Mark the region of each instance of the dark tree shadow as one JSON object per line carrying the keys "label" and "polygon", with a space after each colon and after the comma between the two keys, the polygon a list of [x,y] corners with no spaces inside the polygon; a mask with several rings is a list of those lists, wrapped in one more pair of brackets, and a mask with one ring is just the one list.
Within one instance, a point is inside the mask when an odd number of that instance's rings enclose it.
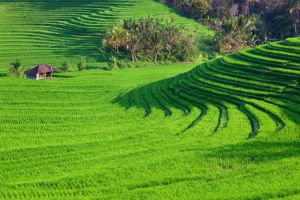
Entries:
{"label": "dark tree shadow", "polygon": [[70,75],[66,75],[64,74],[65,75],[58,73],[54,73],[53,76],[55,78],[73,78],[75,77]]}
{"label": "dark tree shadow", "polygon": [[[229,119],[228,105],[232,105],[244,115],[249,121],[251,128],[248,138],[253,138],[259,133],[261,126],[261,119],[258,118],[257,112],[264,113],[265,116],[272,120],[276,128],[273,132],[276,133],[284,129],[286,125],[285,119],[273,109],[280,110],[292,120],[296,124],[300,125],[300,90],[298,82],[300,78],[297,74],[285,73],[278,72],[274,73],[273,66],[262,66],[263,70],[261,74],[256,73],[256,67],[254,72],[248,71],[250,67],[240,69],[237,63],[234,67],[234,73],[230,71],[222,71],[218,68],[226,68],[221,63],[222,59],[215,60],[201,64],[190,71],[171,78],[154,82],[134,89],[116,98],[112,103],[117,103],[127,109],[134,107],[145,109],[145,117],[151,114],[153,108],[160,109],[167,116],[172,115],[172,108],[179,109],[185,114],[189,114],[192,107],[199,109],[200,113],[196,119],[182,131],[182,133],[198,124],[206,114],[210,105],[217,108],[218,121],[215,129],[213,133],[227,127]],[[273,87],[267,87],[261,84],[266,80],[268,76],[267,82],[277,87],[275,90]],[[255,80],[255,84],[250,84],[245,81],[249,79]],[[219,66],[211,65],[216,62]],[[230,78],[235,76],[237,80]],[[224,74],[222,78],[219,73]],[[278,85],[285,87],[278,88]],[[273,106],[271,110],[269,106]]]}
{"label": "dark tree shadow", "polygon": [[[60,50],[60,49],[60,45],[55,48],[59,50],[55,50],[53,51],[54,53],[59,55],[63,55],[66,57],[82,56],[86,56],[88,60],[92,60],[98,62],[103,62],[107,59],[102,56],[100,51],[99,46],[101,43],[101,39],[100,34],[106,32],[104,30],[100,30],[96,33],[83,27],[84,28],[75,27],[71,25],[67,25],[69,26],[64,26],[56,32],[55,36],[58,38],[65,38],[66,41],[68,41],[68,47]],[[79,40],[73,38],[78,36],[91,36],[93,37],[86,38],[82,38]],[[97,36],[98,33],[99,36]]]}
{"label": "dark tree shadow", "polygon": [[[299,107],[300,101],[299,97],[300,93],[300,86],[298,82],[297,81],[293,81],[290,85],[289,87],[285,88],[285,90],[283,93],[283,96],[291,94],[295,94],[293,101],[287,100],[286,99],[283,106],[285,107],[281,109],[281,111],[287,118],[293,122],[298,125],[300,125],[300,115],[299,117],[300,109],[300,105]],[[298,130],[298,131],[300,135],[300,126]],[[290,94],[284,94],[284,93],[288,92]]]}
{"label": "dark tree shadow", "polygon": [[128,109],[132,107],[140,108],[145,110],[145,117],[149,115],[154,108],[158,109],[165,113],[166,116],[170,116],[172,114],[170,110],[172,108],[179,108],[173,104],[169,101],[167,100],[168,96],[164,93],[166,92],[170,93],[167,95],[175,95],[174,90],[170,89],[169,91],[166,91],[166,87],[168,87],[167,83],[168,84],[173,81],[173,78],[166,78],[168,79],[161,80],[141,86],[134,89],[128,92],[124,93],[122,93],[115,98],[112,102],[112,103],[116,103],[125,108]]}
{"label": "dark tree shadow", "polygon": [[205,116],[208,110],[207,104],[213,104],[218,107],[220,111],[219,115],[219,119],[216,125],[215,132],[227,126],[228,117],[227,112],[227,108],[223,104],[224,99],[219,99],[213,100],[210,98],[205,97],[206,93],[199,93],[195,90],[186,86],[186,85],[181,82],[188,77],[186,76],[193,72],[186,72],[188,73],[180,74],[173,78],[169,78],[141,86],[130,91],[126,93],[121,94],[112,101],[112,103],[118,103],[119,105],[128,109],[133,107],[145,110],[145,117],[151,114],[153,109],[158,109],[162,111],[166,117],[173,115],[172,110],[175,109],[182,111],[182,115],[188,115],[192,110],[192,106],[200,110],[200,114],[186,127],[183,127],[182,131],[177,134],[179,135],[192,128]]}
{"label": "dark tree shadow", "polygon": [[[244,143],[231,145],[227,145],[212,149],[211,152],[205,155],[206,158],[210,158],[224,160],[229,160],[232,162],[236,161],[244,163],[264,163],[268,162],[275,161],[292,157],[300,157],[300,141],[287,141],[289,142],[275,141],[270,142],[264,141],[255,141],[251,140]],[[189,151],[199,151],[196,149],[189,149]]]}
{"label": "dark tree shadow", "polygon": [[[68,58],[81,56],[85,56],[93,62],[102,62],[106,61],[106,57],[101,53],[99,48],[101,45],[103,37],[109,28],[114,24],[115,20],[109,20],[110,15],[114,15],[110,13],[119,6],[125,7],[131,5],[124,1],[120,6],[120,2],[116,1],[104,0],[99,1],[95,0],[79,1],[81,0],[71,1],[61,1],[55,0],[51,1],[28,2],[34,8],[47,11],[58,9],[66,9],[67,13],[69,8],[75,11],[71,12],[80,12],[77,15],[73,14],[66,18],[58,19],[58,21],[53,21],[43,24],[47,27],[49,27],[50,33],[44,33],[40,40],[52,41],[54,37],[59,41],[62,40],[66,44],[62,46],[58,41],[53,49],[53,53]],[[98,5],[106,9],[98,9],[85,8],[85,5],[93,3],[100,3]],[[82,12],[83,8],[87,11]],[[94,18],[98,15],[98,19]],[[106,23],[108,19],[110,23]]]}
{"label": "dark tree shadow", "polygon": [[0,73],[0,77],[7,77],[9,75],[6,73]]}

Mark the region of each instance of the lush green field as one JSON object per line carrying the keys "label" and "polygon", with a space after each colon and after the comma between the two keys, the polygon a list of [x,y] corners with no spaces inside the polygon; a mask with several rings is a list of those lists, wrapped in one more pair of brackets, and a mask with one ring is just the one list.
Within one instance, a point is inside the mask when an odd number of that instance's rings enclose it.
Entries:
{"label": "lush green field", "polygon": [[[108,71],[98,69],[105,66],[96,46],[109,26],[122,17],[138,17],[150,14],[171,17],[193,28],[199,29],[204,35],[211,34],[206,28],[178,15],[163,5],[151,0],[55,1],[0,1],[0,199],[189,199],[300,199],[300,38],[293,38],[252,49],[246,49],[237,54],[198,65],[189,64]],[[75,62],[83,55],[88,57],[90,70],[80,72],[58,73],[54,80],[40,81],[14,78],[6,75],[8,63],[17,57],[24,59],[28,66],[40,63],[59,64],[67,58]]]}
{"label": "lush green field", "polygon": [[106,60],[99,51],[99,46],[103,37],[111,26],[123,18],[137,18],[146,17],[149,15],[172,18],[178,23],[184,24],[191,29],[199,31],[203,39],[207,38],[212,32],[194,21],[180,16],[164,5],[153,0],[89,0],[85,1],[77,0],[73,1],[69,0],[62,1],[56,0],[32,0],[28,1],[14,0],[0,0],[0,72],[6,71],[10,62],[17,58],[21,58],[26,64],[28,68],[39,63],[45,63],[60,67],[62,63],[65,59],[70,59],[75,65],[80,60],[80,56],[86,56],[89,63],[96,63],[91,66],[96,67],[102,66],[97,62],[102,62]]}
{"label": "lush green field", "polygon": [[190,65],[180,65],[108,71],[94,70],[61,74],[52,81],[36,81],[6,77],[0,78],[0,199],[168,199],[300,199],[300,127],[299,62],[300,38],[295,38],[254,49],[246,49],[237,54],[196,66]]}

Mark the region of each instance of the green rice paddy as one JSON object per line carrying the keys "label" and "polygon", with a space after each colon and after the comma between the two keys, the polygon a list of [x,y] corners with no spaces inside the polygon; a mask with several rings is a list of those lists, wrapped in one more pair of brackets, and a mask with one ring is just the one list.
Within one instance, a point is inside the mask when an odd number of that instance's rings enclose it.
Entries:
{"label": "green rice paddy", "polygon": [[194,21],[180,16],[165,5],[152,0],[103,0],[99,1],[95,0],[79,1],[81,0],[69,1],[50,0],[36,1],[38,0],[25,1],[11,0],[13,1],[0,0],[0,45],[0,71],[6,71],[9,63],[18,58],[22,59],[29,68],[39,63],[45,63],[60,67],[63,62],[68,58],[74,65],[79,62],[81,56],[86,56],[89,63],[94,63],[93,66],[101,66],[101,62],[106,60],[98,49],[103,38],[109,29],[120,20],[126,18],[140,18],[149,16],[166,17],[174,19],[175,23],[184,24],[192,30],[200,32],[203,39],[208,37],[214,33],[210,30]]}
{"label": "green rice paddy", "polygon": [[[189,199],[300,199],[300,57],[300,38],[292,38],[251,49],[245,49],[236,54],[213,60],[199,65],[187,64],[106,71],[98,69],[105,66],[99,52],[92,50],[103,29],[96,30],[97,24],[113,24],[113,16],[142,16],[148,13],[164,16],[173,16],[182,22],[186,21],[193,27],[194,22],[181,17],[157,2],[148,0],[136,1],[108,1],[63,1],[0,1],[0,170],[0,199]],[[21,57],[30,65],[46,62],[56,64],[70,57],[74,62],[82,55],[88,56],[90,70],[79,72],[58,73],[53,80],[41,81],[14,78],[6,75],[8,64],[15,57]],[[84,27],[81,23],[92,24],[85,33],[79,34],[71,28]],[[209,33],[205,28],[199,25],[199,29]],[[89,20],[94,16],[99,22]]]}

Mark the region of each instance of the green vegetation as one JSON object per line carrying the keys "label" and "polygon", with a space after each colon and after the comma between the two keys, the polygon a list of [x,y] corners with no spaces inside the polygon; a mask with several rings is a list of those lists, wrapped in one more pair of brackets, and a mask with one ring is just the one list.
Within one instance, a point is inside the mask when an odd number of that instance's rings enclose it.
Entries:
{"label": "green vegetation", "polygon": [[65,72],[67,72],[71,70],[72,68],[71,64],[69,60],[65,60],[67,61],[63,62],[62,66],[62,70]]}
{"label": "green vegetation", "polygon": [[20,59],[16,59],[14,62],[10,63],[10,65],[9,72],[18,78],[22,77],[23,76],[24,68],[25,67],[21,60]]}
{"label": "green vegetation", "polygon": [[108,60],[108,66],[110,70],[113,69],[117,68],[118,67],[117,60],[115,56],[110,56]]}
{"label": "green vegetation", "polygon": [[258,36],[259,21],[256,16],[249,17],[240,16],[236,17],[233,17],[229,19],[223,18],[225,19],[215,21],[214,28],[216,32],[214,39],[215,43],[215,50],[223,54],[229,53],[233,53],[243,48],[248,47],[253,47],[261,42]]}
{"label": "green vegetation", "polygon": [[149,17],[147,18],[143,18],[136,20],[130,19],[121,21],[119,25],[114,27],[109,31],[107,36],[103,41],[104,50],[108,54],[118,58],[118,60],[122,60],[136,62],[140,60],[157,63],[158,61],[184,62],[193,61],[199,55],[198,46],[198,40],[195,32],[192,32],[184,26],[176,24],[170,19],[157,18],[153,17]]}
{"label": "green vegetation", "polygon": [[[186,25],[191,32],[197,31],[201,37],[199,46],[212,37],[213,32],[194,21],[180,16],[175,12],[157,1],[147,0],[134,0],[40,1],[2,0],[0,4],[0,168],[0,199],[130,199],[262,199],[300,199],[300,42],[300,36],[260,46],[254,49],[246,48],[235,54],[200,64],[174,64],[166,66],[118,70],[98,70],[107,68],[107,60],[111,69],[131,65],[118,60],[113,56],[107,59],[100,51],[96,44],[100,44],[106,33],[116,22],[125,17],[136,19],[149,15],[173,18],[175,23]],[[65,61],[65,70],[72,65],[83,71],[55,72],[54,79],[37,81],[29,79],[19,79],[7,75],[9,64],[16,58],[22,58],[27,67],[42,63],[60,66]],[[11,71],[23,71],[23,62],[16,60]]]}
{"label": "green vegetation", "polygon": [[89,199],[96,198],[119,199],[278,199],[296,199],[300,197],[299,184],[300,132],[299,57],[295,52],[299,51],[300,38],[294,38],[253,49],[245,49],[238,54],[211,61],[200,65],[195,68],[191,65],[179,65],[108,71],[93,70],[63,73],[51,81],[36,81],[6,77],[0,78],[0,134],[0,199]]}
{"label": "green vegetation", "polygon": [[[181,74],[173,78],[163,80],[140,87],[129,92],[118,98],[117,101],[123,106],[129,108],[134,106],[144,108],[147,117],[151,113],[152,107],[160,109],[168,116],[172,114],[171,108],[176,108],[180,110],[184,113],[189,113],[192,107],[196,107],[200,112],[199,116],[186,127],[180,134],[184,134],[184,132],[200,123],[207,113],[209,104],[213,106],[218,110],[218,119],[215,123],[215,128],[212,134],[216,134],[226,128],[229,124],[230,113],[227,107],[233,107],[243,114],[245,119],[249,121],[250,128],[249,133],[249,138],[253,138],[260,133],[276,133],[281,131],[287,125],[279,111],[286,112],[288,116],[298,124],[300,112],[299,107],[299,97],[300,93],[299,88],[300,79],[299,75],[300,59],[300,55],[292,52],[299,46],[300,37],[284,41],[273,43],[269,45],[261,45],[254,49],[245,49],[236,54],[231,55],[202,64],[187,73]],[[138,100],[131,99],[139,93]],[[284,48],[277,47],[280,43]]]}
{"label": "green vegetation", "polygon": [[77,65],[79,71],[82,71],[86,69],[86,64],[87,62],[86,57],[82,56],[80,61]]}
{"label": "green vegetation", "polygon": [[[215,39],[217,43],[216,47],[219,52],[224,53],[232,52],[242,48],[247,44],[249,46],[266,43],[267,42],[283,39],[287,37],[299,36],[300,18],[300,0],[218,0],[159,0],[176,9],[184,15],[196,19],[200,22],[208,24],[211,28],[217,32],[221,32]],[[236,23],[241,22],[241,18],[251,23],[253,28],[249,29],[249,25],[241,26],[236,26]],[[235,27],[236,34],[228,34],[228,25]]]}
{"label": "green vegetation", "polygon": [[[0,72],[6,72],[10,62],[16,58],[22,59],[28,68],[41,63],[46,63],[52,66],[60,67],[63,62],[68,59],[75,68],[80,61],[82,56],[86,56],[88,61],[87,68],[103,67],[108,59],[98,50],[102,40],[109,29],[122,19],[127,18],[138,19],[142,17],[151,16],[171,18],[178,24],[184,24],[192,30],[196,30],[201,32],[201,36],[204,41],[213,35],[212,31],[192,20],[180,16],[172,9],[158,2],[151,0],[103,0],[99,1],[95,0],[89,0],[85,1],[77,0],[73,1],[69,0],[62,1],[56,0],[47,0],[39,1],[35,0],[27,1],[12,0],[8,1],[0,1]],[[206,53],[206,50],[202,50]]]}

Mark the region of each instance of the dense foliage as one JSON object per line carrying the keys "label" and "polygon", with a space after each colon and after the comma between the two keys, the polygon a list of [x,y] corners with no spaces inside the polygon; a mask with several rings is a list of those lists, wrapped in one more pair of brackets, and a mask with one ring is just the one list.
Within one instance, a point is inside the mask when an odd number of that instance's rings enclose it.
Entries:
{"label": "dense foliage", "polygon": [[[214,29],[222,32],[222,34],[218,34],[215,39],[218,40],[216,46],[220,52],[225,53],[234,51],[245,46],[245,44],[259,44],[268,41],[281,39],[287,37],[294,36],[299,34],[300,18],[300,0],[216,0],[163,0],[161,1],[177,9],[184,14],[188,16],[209,24]],[[245,30],[243,26],[236,26],[240,21],[242,17],[247,18],[243,20],[249,21],[253,25],[254,29],[250,30],[249,29]],[[233,30],[239,34],[227,34],[226,28],[230,24],[236,27]],[[255,34],[255,38],[251,37]],[[214,25],[219,24],[219,27]]]}
{"label": "dense foliage", "polygon": [[216,30],[216,34],[214,38],[215,46],[215,50],[224,53],[231,53],[243,48],[247,46],[253,47],[258,44],[264,42],[261,36],[260,27],[261,26],[259,18],[255,16],[247,17],[241,16],[237,16],[228,19],[224,18],[221,20],[217,20],[215,21],[211,20],[211,25],[213,25],[215,30]]}
{"label": "dense foliage", "polygon": [[197,54],[198,49],[197,46],[197,39],[193,33],[194,32],[188,32],[184,26],[175,23],[169,19],[150,17],[147,18],[139,19],[130,19],[122,20],[118,25],[114,27],[108,32],[107,36],[103,41],[104,50],[115,57],[119,60],[130,60],[134,62],[139,61],[149,61],[153,62],[162,61],[191,61]]}

